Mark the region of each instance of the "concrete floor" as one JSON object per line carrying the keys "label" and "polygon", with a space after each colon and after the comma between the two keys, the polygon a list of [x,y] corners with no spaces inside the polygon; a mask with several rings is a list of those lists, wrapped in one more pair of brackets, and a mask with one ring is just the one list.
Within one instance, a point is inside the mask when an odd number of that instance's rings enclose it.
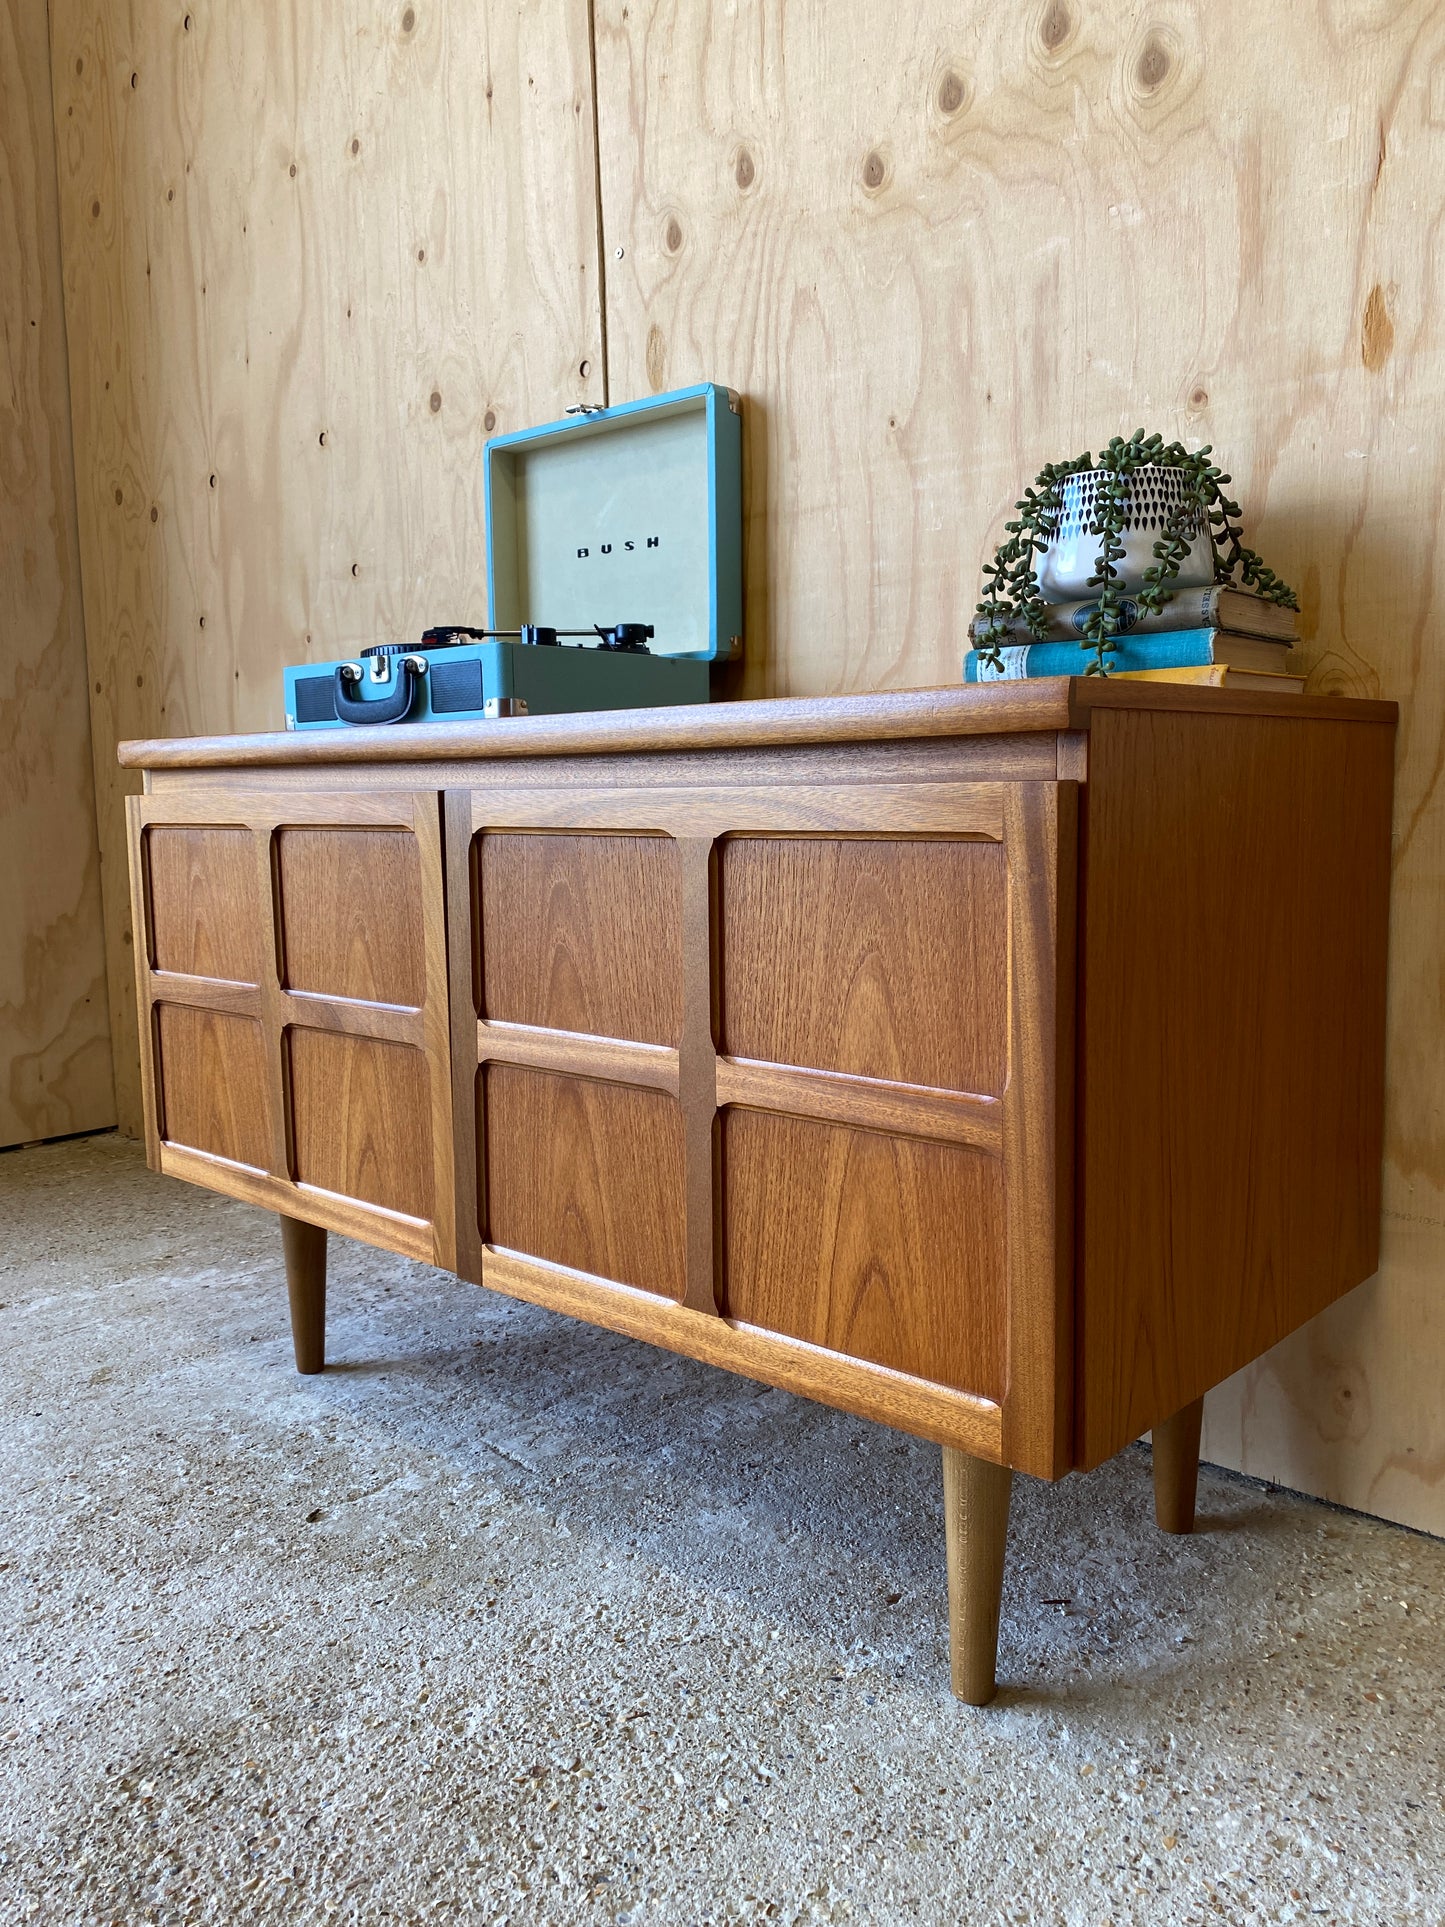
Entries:
{"label": "concrete floor", "polygon": [[1200,1535],[1171,1542],[1152,1527],[1146,1450],[1055,1488],[1018,1482],[996,1707],[971,1713],[947,1694],[939,1467],[932,1447],[462,1285],[426,1268],[333,1240],[329,1372],[303,1381],[291,1369],[276,1226],[265,1214],[147,1174],[135,1145],[103,1137],[0,1156],[0,1913],[4,1922],[1084,1922],[1445,1921],[1441,1676],[1445,1545],[1224,1477],[1202,1478]]}

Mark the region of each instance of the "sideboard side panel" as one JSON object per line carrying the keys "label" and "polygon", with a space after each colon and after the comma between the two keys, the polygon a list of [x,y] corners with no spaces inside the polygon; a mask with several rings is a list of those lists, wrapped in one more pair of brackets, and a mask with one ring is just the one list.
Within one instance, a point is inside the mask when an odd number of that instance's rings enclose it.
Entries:
{"label": "sideboard side panel", "polygon": [[1089,757],[1082,968],[1079,1356],[1079,1459],[1091,1467],[1231,1374],[1372,1273],[1377,1264],[1382,1136],[1385,971],[1394,729],[1391,724],[1119,711],[1094,714]]}

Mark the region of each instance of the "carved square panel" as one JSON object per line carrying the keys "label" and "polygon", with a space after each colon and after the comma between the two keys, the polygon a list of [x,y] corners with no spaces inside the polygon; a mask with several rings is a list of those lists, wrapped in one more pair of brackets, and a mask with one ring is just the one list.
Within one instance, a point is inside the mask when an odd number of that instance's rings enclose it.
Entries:
{"label": "carved square panel", "polygon": [[681,1296],[684,1286],[683,1123],[677,1100],[657,1091],[491,1063],[484,1070],[486,1237],[491,1243],[669,1296]]}
{"label": "carved square panel", "polygon": [[725,1308],[729,1317],[996,1400],[1002,1396],[1006,1361],[1003,1170],[998,1160],[969,1149],[732,1107],[722,1114]]}
{"label": "carved square panel", "polygon": [[164,1141],[264,1171],[270,1163],[266,1046],[261,1025],[256,1019],[177,1004],[161,1004],[155,1008],[160,1126]]}
{"label": "carved square panel", "polygon": [[721,843],[719,856],[722,1048],[728,1055],[984,1095],[1000,1094],[1007,1080],[1007,866],[1002,844],[982,840],[734,836]]}
{"label": "carved square panel", "polygon": [[273,943],[268,920],[263,918],[264,902],[253,833],[247,828],[153,824],[145,833],[150,886],[151,962],[156,970],[257,984]]}
{"label": "carved square panel", "polygon": [[427,1061],[420,1051],[405,1044],[294,1026],[287,1032],[294,1168],[297,1181],[423,1220],[432,1217],[434,1198],[432,1125]]}
{"label": "carved square panel", "polygon": [[276,835],[286,987],[340,998],[417,1007],[425,996],[425,958],[420,854],[414,834],[403,829],[284,827]]}
{"label": "carved square panel", "polygon": [[481,909],[483,1004],[487,1018],[664,1045],[676,1045],[681,1025],[681,912],[676,848],[671,838],[646,834],[485,833],[476,843],[476,873]]}

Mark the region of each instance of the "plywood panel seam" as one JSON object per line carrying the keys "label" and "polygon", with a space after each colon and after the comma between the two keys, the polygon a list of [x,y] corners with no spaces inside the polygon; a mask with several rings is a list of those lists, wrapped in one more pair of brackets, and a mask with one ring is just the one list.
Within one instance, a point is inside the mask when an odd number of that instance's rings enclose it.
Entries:
{"label": "plywood panel seam", "polygon": [[[0,0],[0,227],[5,243],[0,284],[0,608],[0,895],[5,917],[0,943],[0,1146],[104,1128],[115,1121],[101,867],[96,817],[58,206],[58,167],[47,9],[21,0]],[[116,956],[108,968],[132,979],[132,959]],[[118,1045],[130,1056],[137,1045],[133,1029]]]}
{"label": "plywood panel seam", "polygon": [[118,739],[279,725],[281,666],[408,634],[442,618],[483,621],[486,593],[480,476],[486,438],[604,398],[593,67],[586,0],[499,12],[476,1],[374,17],[350,6],[298,22],[273,5],[225,17],[199,10],[183,35],[176,14],[54,0],[52,73],[67,331],[94,765],[120,1110],[127,1129],[140,1122],[121,853],[125,779],[113,760]]}
{"label": "plywood panel seam", "polygon": [[601,183],[600,140],[596,38],[596,0],[586,0],[588,55],[588,72],[591,112],[592,150],[592,193],[595,221],[598,297],[598,316],[601,370],[601,402],[604,407],[610,405],[611,374],[609,348],[607,294],[607,252],[606,225]]}

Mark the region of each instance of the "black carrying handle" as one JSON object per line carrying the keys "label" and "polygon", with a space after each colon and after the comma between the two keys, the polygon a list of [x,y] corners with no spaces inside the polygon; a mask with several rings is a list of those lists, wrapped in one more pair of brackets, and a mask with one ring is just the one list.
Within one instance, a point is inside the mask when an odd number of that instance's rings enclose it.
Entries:
{"label": "black carrying handle", "polygon": [[348,684],[360,681],[360,676],[345,673],[354,665],[340,664],[334,674],[334,702],[337,717],[347,724],[380,725],[404,721],[411,713],[415,705],[421,679],[426,671],[425,658],[406,656],[397,660],[396,686],[389,697],[370,701],[350,695]]}

